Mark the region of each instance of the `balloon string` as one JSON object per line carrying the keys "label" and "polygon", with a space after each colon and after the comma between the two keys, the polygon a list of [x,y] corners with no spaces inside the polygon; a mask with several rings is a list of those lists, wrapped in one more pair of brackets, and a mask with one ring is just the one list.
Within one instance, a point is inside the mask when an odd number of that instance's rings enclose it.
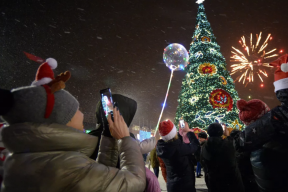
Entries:
{"label": "balloon string", "polygon": [[171,84],[171,82],[173,75],[174,70],[172,68],[171,70],[171,74],[167,90],[164,102],[162,108],[162,110],[159,117],[157,125],[155,130],[155,134],[154,134],[155,136],[158,129],[160,121],[162,117],[163,112],[166,104],[167,99]]}

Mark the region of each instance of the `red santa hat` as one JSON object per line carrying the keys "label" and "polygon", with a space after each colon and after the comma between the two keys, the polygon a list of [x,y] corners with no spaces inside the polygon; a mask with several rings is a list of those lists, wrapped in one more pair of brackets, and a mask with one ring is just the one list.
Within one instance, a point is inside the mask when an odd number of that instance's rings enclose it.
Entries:
{"label": "red santa hat", "polygon": [[282,89],[287,89],[288,87],[288,54],[286,54],[280,57],[276,60],[270,63],[270,66],[278,67],[277,68],[274,74],[274,82],[275,92]]}
{"label": "red santa hat", "polygon": [[57,62],[56,60],[52,58],[48,58],[44,63],[40,65],[36,74],[35,81],[31,84],[37,86],[44,85],[50,83],[53,79],[54,81],[54,74],[53,69],[57,68]]}
{"label": "red santa hat", "polygon": [[267,104],[262,101],[257,99],[253,99],[249,101],[248,102],[242,99],[241,99],[237,101],[237,107],[239,110],[239,119],[246,125],[248,125],[252,123],[261,117],[266,113],[270,111],[270,109]]}
{"label": "red santa hat", "polygon": [[177,130],[175,126],[170,120],[166,120],[166,121],[161,122],[159,126],[159,133],[162,137],[163,140],[166,141],[170,140],[175,137],[176,133],[177,135]]}

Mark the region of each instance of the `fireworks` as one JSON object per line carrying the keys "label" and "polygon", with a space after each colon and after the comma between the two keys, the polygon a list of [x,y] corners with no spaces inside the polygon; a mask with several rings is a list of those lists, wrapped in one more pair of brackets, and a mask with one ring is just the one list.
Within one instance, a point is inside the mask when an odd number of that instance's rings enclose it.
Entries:
{"label": "fireworks", "polygon": [[243,85],[246,81],[246,84],[254,82],[254,75],[258,76],[262,83],[263,81],[263,77],[268,77],[268,73],[266,72],[265,67],[270,67],[268,60],[279,55],[274,52],[277,50],[276,48],[266,51],[268,45],[268,41],[273,39],[269,33],[267,37],[262,45],[260,47],[260,42],[262,38],[262,31],[260,34],[256,34],[256,44],[253,43],[253,36],[251,32],[250,39],[246,42],[245,36],[242,36],[239,42],[242,46],[244,50],[243,52],[236,48],[232,46],[232,55],[231,57],[233,64],[231,65],[232,69],[230,76],[238,72],[242,72],[242,74],[235,79],[239,82],[243,81]]}

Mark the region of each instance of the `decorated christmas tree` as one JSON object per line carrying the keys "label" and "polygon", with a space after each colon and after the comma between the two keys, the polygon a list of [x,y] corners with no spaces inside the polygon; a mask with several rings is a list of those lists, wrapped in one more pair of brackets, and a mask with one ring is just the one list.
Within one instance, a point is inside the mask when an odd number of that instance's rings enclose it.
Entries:
{"label": "decorated christmas tree", "polygon": [[198,0],[199,6],[197,17],[196,26],[189,52],[189,63],[185,70],[187,73],[182,83],[182,89],[178,100],[178,104],[175,121],[178,126],[179,119],[182,118],[189,123],[189,128],[199,128],[206,129],[208,125],[214,122],[225,123],[228,127],[240,129],[242,126],[239,121],[236,103],[239,98],[233,82],[233,80],[226,69],[226,61],[220,51],[220,47],[217,43],[211,27],[208,21],[205,13],[205,9],[203,5],[203,0]]}

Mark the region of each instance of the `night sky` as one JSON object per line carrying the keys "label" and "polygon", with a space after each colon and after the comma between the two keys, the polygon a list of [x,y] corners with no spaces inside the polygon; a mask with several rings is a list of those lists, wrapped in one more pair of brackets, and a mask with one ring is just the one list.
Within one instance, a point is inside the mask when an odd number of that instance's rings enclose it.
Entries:
{"label": "night sky", "polygon": [[[162,58],[163,49],[170,43],[182,43],[188,51],[195,27],[198,4],[193,0],[139,0],[135,1],[129,0],[92,1],[84,0],[37,0],[1,0],[0,22],[0,87],[8,89],[29,85],[34,79],[39,64],[28,60],[22,52],[25,51],[43,58],[54,57],[58,62],[58,67],[55,71],[55,74],[68,70],[72,72],[72,77],[66,85],[68,91],[78,98],[81,109],[85,115],[85,122],[95,122],[95,113],[96,103],[100,99],[99,90],[105,88],[110,87],[113,93],[118,93],[135,99],[138,104],[138,109],[133,123],[142,125],[155,126],[157,122],[165,95],[171,71],[164,64]],[[230,71],[231,46],[241,47],[238,42],[241,36],[263,32],[264,37],[272,32],[273,40],[269,47],[281,49],[288,52],[287,17],[288,1],[278,0],[271,1],[265,0],[206,0],[204,4],[207,16],[222,52],[227,61],[227,67]],[[255,83],[246,87],[236,82],[236,88],[241,98],[248,100],[248,96],[263,100],[272,108],[279,104],[274,93],[273,81],[274,77],[273,70],[268,70],[270,77],[265,79],[265,86],[261,89],[260,82],[257,78]],[[177,71],[174,76],[163,118],[173,119],[176,111],[178,97],[185,72]],[[238,76],[232,75],[233,80]]]}

